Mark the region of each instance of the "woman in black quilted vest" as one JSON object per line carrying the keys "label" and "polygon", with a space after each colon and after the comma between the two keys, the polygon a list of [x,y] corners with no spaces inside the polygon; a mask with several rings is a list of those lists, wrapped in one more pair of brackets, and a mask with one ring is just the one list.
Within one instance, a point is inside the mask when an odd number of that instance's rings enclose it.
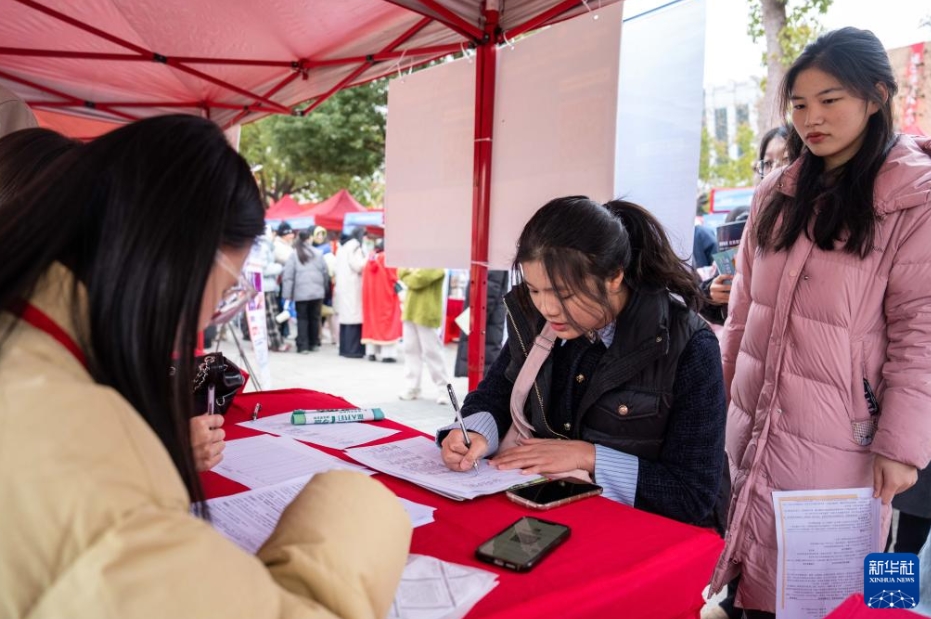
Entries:
{"label": "woman in black quilted vest", "polygon": [[472,444],[466,449],[461,430],[445,428],[438,435],[445,463],[453,470],[469,470],[477,459],[490,456],[493,466],[539,474],[593,479],[610,499],[687,523],[721,527],[727,494],[724,451],[725,398],[718,340],[696,312],[702,299],[689,265],[675,255],[660,223],[642,207],[624,200],[602,204],[577,196],[554,199],[537,211],[521,232],[513,267],[519,283],[505,298],[509,340],[477,389],[466,397],[462,411]]}

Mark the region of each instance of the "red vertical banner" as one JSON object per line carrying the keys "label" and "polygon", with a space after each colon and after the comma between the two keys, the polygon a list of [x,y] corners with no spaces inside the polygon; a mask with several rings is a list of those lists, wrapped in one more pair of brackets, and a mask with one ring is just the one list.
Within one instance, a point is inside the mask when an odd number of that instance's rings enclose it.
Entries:
{"label": "red vertical banner", "polygon": [[925,42],[920,42],[911,46],[908,60],[905,69],[905,78],[901,86],[904,96],[902,97],[903,107],[901,117],[901,132],[916,135],[925,135],[919,124],[919,104],[923,83],[923,66],[925,47]]}

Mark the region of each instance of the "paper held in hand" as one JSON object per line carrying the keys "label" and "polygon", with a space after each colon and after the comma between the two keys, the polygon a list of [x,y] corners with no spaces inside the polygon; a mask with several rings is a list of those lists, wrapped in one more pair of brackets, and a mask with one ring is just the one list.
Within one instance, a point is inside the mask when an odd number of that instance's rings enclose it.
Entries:
{"label": "paper held in hand", "polygon": [[357,461],[379,471],[405,480],[452,499],[456,500],[471,499],[481,496],[501,492],[515,485],[526,483],[541,477],[522,474],[520,470],[499,470],[490,466],[486,460],[479,461],[477,469],[461,472],[452,471],[443,463],[440,450],[430,438],[416,437],[409,439],[371,446],[349,449],[344,452]]}

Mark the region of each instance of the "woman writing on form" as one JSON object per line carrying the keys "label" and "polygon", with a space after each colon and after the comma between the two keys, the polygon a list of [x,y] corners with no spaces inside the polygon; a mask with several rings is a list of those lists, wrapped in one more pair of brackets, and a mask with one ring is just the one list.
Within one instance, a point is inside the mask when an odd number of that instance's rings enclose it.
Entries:
{"label": "woman writing on form", "polygon": [[[496,361],[476,390],[467,396],[461,409],[472,445],[466,448],[462,431],[446,427],[439,434],[444,462],[453,470],[468,470],[477,459],[490,455],[494,466],[533,473],[593,478],[611,499],[682,521],[720,527],[725,496],[721,486],[724,468],[724,396],[718,343],[702,319],[694,312],[700,297],[689,267],[674,254],[660,224],[643,208],[622,200],[603,205],[581,196],[553,199],[530,219],[519,238],[514,268],[521,281],[505,298],[510,336]],[[523,432],[509,431],[514,420]]]}

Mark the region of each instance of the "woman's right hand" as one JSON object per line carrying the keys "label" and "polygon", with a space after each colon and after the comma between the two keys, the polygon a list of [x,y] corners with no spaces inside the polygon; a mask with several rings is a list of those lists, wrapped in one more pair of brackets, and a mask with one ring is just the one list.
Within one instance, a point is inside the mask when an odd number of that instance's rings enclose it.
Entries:
{"label": "woman's right hand", "polygon": [[443,461],[449,469],[456,471],[466,471],[472,469],[474,464],[486,454],[488,449],[488,443],[486,438],[477,432],[468,432],[472,447],[467,448],[463,439],[463,432],[459,429],[454,429],[449,432],[441,444]]}
{"label": "woman's right hand", "polygon": [[710,298],[712,302],[718,305],[728,305],[731,288],[731,283],[733,279],[733,275],[725,274],[721,274],[714,279],[710,287]]}
{"label": "woman's right hand", "polygon": [[220,414],[203,414],[190,419],[190,439],[197,472],[209,471],[223,459],[222,453],[225,447],[225,432],[221,427],[224,422],[224,416]]}

